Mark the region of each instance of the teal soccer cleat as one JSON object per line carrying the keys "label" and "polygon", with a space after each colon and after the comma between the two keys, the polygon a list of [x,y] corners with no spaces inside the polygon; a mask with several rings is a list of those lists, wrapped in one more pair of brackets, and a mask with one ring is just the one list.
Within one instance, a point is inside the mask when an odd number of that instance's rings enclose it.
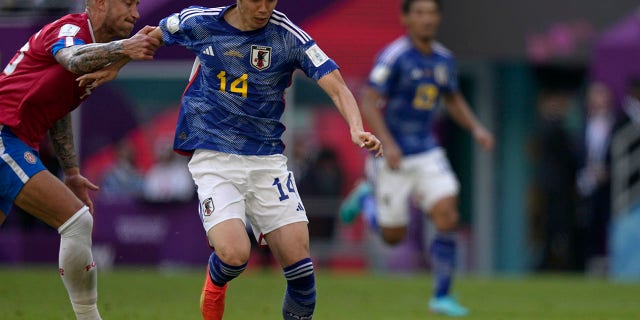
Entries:
{"label": "teal soccer cleat", "polygon": [[429,308],[431,312],[448,316],[453,317],[462,317],[468,315],[468,310],[457,302],[456,299],[450,296],[442,296],[444,297],[432,298],[429,302]]}
{"label": "teal soccer cleat", "polygon": [[362,203],[365,196],[372,192],[372,188],[370,184],[366,181],[361,181],[347,196],[342,203],[339,210],[340,217],[341,221],[348,224],[353,222],[362,209]]}

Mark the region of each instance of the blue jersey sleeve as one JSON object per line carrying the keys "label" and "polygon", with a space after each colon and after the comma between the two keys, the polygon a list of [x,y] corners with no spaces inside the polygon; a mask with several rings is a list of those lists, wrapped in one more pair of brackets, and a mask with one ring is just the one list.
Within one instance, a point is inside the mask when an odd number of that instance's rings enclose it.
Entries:
{"label": "blue jersey sleeve", "polygon": [[159,26],[162,31],[162,36],[164,44],[168,46],[177,44],[188,48],[192,40],[193,26],[198,24],[190,23],[185,23],[188,19],[197,17],[193,13],[200,13],[205,10],[212,10],[207,8],[196,6],[191,6],[191,7],[184,9],[179,13],[175,13],[161,20]]}
{"label": "blue jersey sleeve", "polygon": [[382,62],[379,58],[376,62],[369,75],[368,82],[369,86],[384,95],[388,95],[394,82],[395,73],[395,63],[391,63],[383,61]]}
{"label": "blue jersey sleeve", "polygon": [[179,26],[180,22],[179,19],[179,15],[176,13],[165,18],[160,21],[159,26],[162,31],[162,40],[165,45],[170,46],[180,42],[181,39],[184,43],[185,36],[184,33],[180,30]]}
{"label": "blue jersey sleeve", "polygon": [[339,69],[338,65],[322,51],[322,49],[312,40],[301,46],[300,46],[296,57],[299,62],[300,69],[309,77],[317,81],[324,76],[335,70]]}
{"label": "blue jersey sleeve", "polygon": [[449,58],[446,65],[447,65],[446,70],[437,70],[439,69],[434,70],[436,78],[437,79],[441,77],[443,84],[441,87],[441,91],[444,93],[451,93],[459,91],[459,86],[457,74],[457,69],[455,61],[453,58]]}

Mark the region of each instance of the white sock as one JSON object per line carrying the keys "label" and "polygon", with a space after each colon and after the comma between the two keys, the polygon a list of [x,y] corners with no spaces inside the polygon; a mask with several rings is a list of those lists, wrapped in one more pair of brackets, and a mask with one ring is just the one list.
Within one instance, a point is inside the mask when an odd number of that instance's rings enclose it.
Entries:
{"label": "white sock", "polygon": [[73,309],[78,320],[101,320],[97,307],[97,270],[91,253],[93,219],[87,207],[84,206],[62,225],[58,228],[58,232],[61,236],[59,259],[59,271],[63,282],[68,292]]}

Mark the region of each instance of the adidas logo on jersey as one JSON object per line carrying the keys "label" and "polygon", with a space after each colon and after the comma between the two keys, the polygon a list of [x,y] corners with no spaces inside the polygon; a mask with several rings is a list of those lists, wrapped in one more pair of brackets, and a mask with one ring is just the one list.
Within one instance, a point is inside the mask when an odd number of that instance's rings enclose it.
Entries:
{"label": "adidas logo on jersey", "polygon": [[214,51],[212,47],[213,46],[210,46],[208,47],[204,50],[201,52],[203,53],[210,56],[214,56]]}

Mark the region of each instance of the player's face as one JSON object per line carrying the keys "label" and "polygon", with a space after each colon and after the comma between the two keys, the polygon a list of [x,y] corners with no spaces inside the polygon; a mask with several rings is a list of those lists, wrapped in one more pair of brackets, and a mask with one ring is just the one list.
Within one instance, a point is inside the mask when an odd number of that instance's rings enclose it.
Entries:
{"label": "player's face", "polygon": [[111,29],[112,37],[121,38],[127,38],[132,31],[135,23],[140,17],[138,9],[139,1],[137,0],[108,0],[105,21],[105,26]]}
{"label": "player's face", "polygon": [[254,30],[262,28],[268,23],[272,13],[276,6],[278,0],[237,0],[237,8],[245,31]]}
{"label": "player's face", "polygon": [[421,40],[429,41],[435,38],[441,19],[440,12],[437,3],[431,0],[421,0],[412,2],[409,12],[403,15],[402,18],[404,24],[408,32],[411,36]]}

